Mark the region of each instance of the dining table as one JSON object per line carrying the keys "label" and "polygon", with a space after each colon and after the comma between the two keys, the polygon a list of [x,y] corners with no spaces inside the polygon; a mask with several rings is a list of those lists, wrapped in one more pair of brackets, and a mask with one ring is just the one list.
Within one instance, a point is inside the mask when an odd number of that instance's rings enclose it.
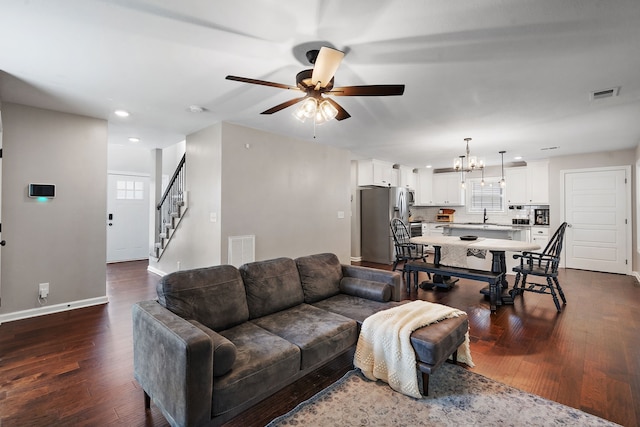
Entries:
{"label": "dining table", "polygon": [[[512,252],[535,251],[541,249],[540,245],[531,242],[503,239],[487,238],[472,236],[453,236],[436,235],[432,236],[418,236],[410,238],[410,243],[421,245],[433,246],[434,250],[433,264],[437,266],[441,264],[452,267],[468,268],[466,259],[469,255],[480,254],[487,251],[491,253],[491,273],[502,273],[500,296],[497,301],[498,305],[513,303],[511,294],[504,292],[509,286],[506,276],[507,271],[506,252]],[[480,292],[486,295],[488,291],[484,290]]]}

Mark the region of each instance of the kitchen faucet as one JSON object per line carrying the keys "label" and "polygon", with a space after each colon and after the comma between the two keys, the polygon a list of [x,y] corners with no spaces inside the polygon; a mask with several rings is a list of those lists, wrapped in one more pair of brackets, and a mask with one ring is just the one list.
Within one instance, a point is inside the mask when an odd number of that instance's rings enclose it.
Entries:
{"label": "kitchen faucet", "polygon": [[485,225],[488,219],[487,214],[487,210],[488,209],[484,208],[483,221],[483,222]]}

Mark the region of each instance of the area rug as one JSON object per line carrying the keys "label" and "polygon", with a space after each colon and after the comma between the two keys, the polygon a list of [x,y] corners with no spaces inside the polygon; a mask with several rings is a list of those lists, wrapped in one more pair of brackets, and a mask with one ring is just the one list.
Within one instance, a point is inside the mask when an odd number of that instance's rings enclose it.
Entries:
{"label": "area rug", "polygon": [[430,379],[429,396],[417,399],[393,391],[387,384],[380,381],[374,382],[367,379],[357,370],[349,371],[344,377],[287,413],[269,423],[267,427],[286,426],[392,426],[396,427],[431,426],[618,426],[616,424],[573,408],[522,391],[474,373],[456,365],[445,363]]}

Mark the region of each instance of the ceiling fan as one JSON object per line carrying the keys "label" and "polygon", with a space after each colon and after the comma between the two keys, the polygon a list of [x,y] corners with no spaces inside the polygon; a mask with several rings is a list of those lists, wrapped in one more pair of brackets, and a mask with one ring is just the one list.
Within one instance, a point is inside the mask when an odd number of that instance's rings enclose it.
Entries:
{"label": "ceiling fan", "polygon": [[296,86],[293,86],[261,80],[228,75],[225,79],[248,83],[304,92],[304,96],[287,101],[266,110],[260,114],[272,114],[298,103],[302,103],[293,115],[301,121],[312,118],[316,124],[322,123],[331,119],[342,120],[349,118],[350,114],[334,100],[322,95],[347,96],[387,96],[402,95],[404,91],[404,85],[373,85],[334,87],[334,75],[340,65],[345,54],[341,51],[324,46],[317,50],[309,50],[306,54],[307,59],[314,65],[313,69],[303,70],[296,75]]}

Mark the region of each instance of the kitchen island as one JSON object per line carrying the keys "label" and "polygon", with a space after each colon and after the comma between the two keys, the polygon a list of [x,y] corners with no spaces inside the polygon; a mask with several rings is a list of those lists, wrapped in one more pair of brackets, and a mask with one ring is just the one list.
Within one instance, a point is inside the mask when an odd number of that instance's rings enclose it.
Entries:
{"label": "kitchen island", "polygon": [[503,239],[519,241],[529,241],[530,226],[526,225],[509,225],[489,223],[449,223],[442,226],[444,236],[466,236],[470,235],[480,237],[495,239]]}

